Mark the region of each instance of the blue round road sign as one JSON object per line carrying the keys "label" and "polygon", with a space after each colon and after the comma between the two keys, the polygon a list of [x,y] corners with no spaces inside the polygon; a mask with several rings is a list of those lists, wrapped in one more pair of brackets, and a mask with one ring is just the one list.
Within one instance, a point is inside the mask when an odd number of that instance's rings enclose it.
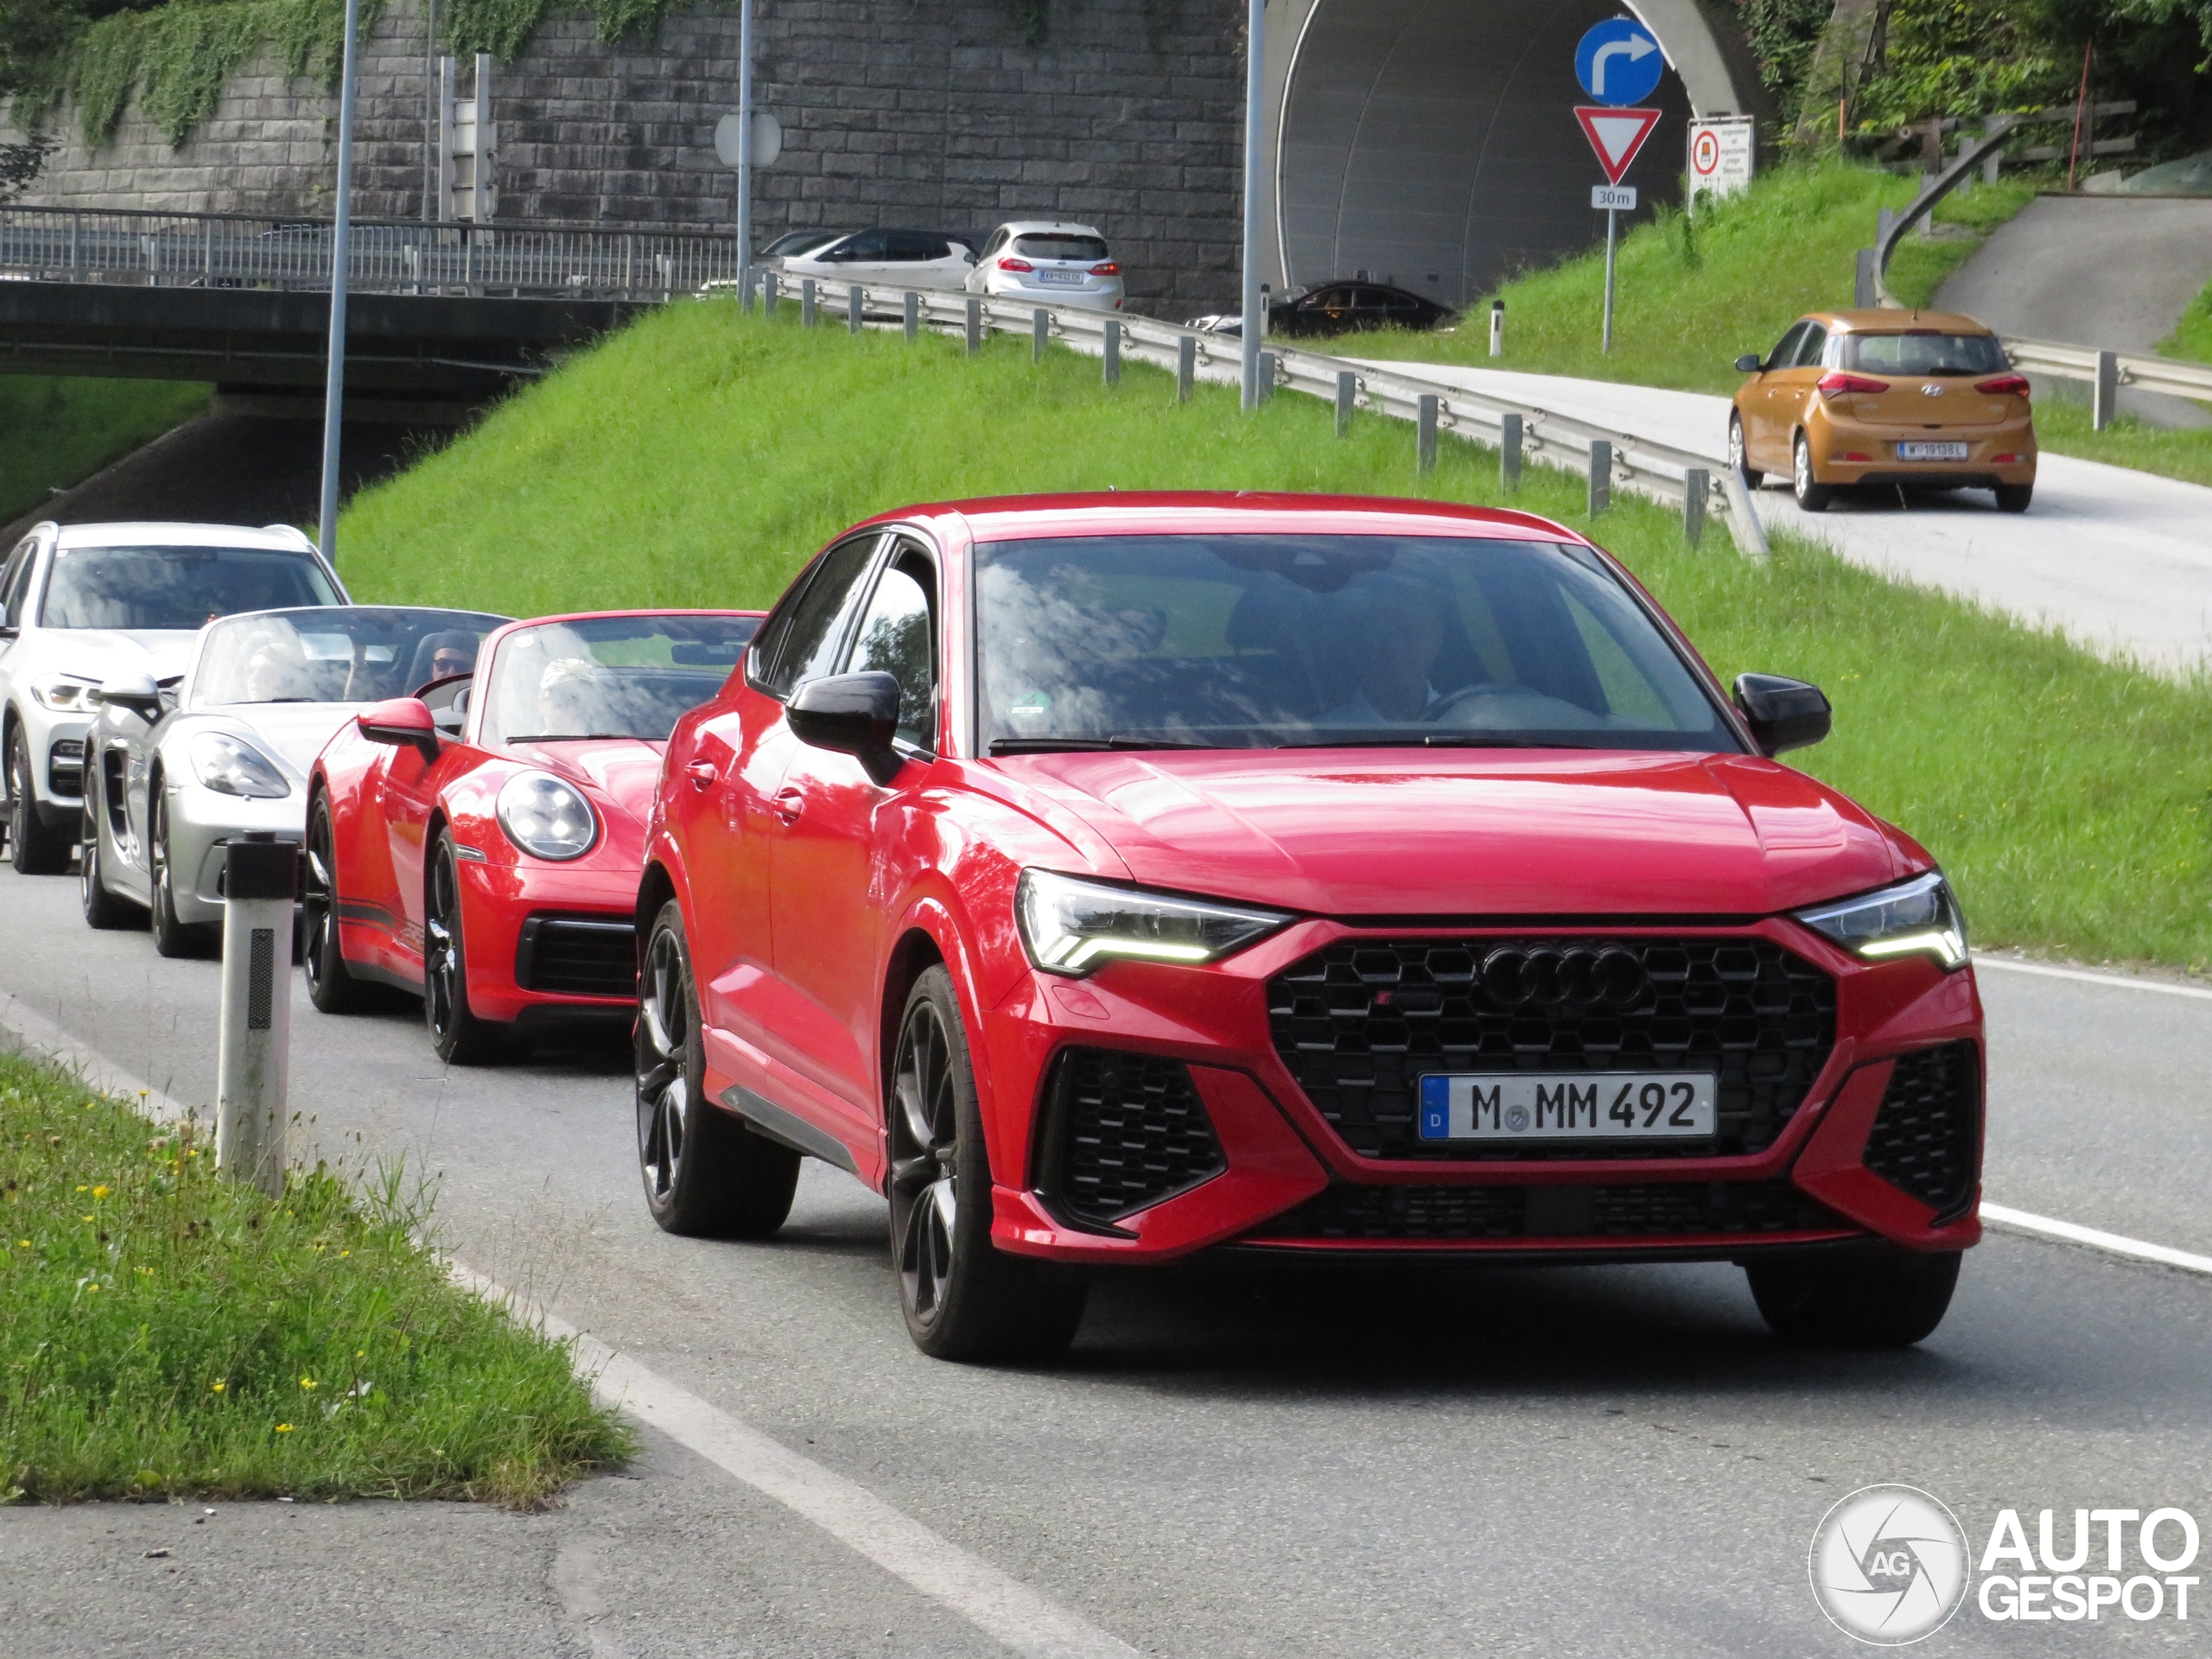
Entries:
{"label": "blue round road sign", "polygon": [[1614,18],[1595,24],[1581,38],[1575,53],[1576,74],[1584,91],[1598,103],[1618,107],[1635,104],[1649,96],[1657,86],[1666,62],[1656,38],[1641,23],[1628,18]]}

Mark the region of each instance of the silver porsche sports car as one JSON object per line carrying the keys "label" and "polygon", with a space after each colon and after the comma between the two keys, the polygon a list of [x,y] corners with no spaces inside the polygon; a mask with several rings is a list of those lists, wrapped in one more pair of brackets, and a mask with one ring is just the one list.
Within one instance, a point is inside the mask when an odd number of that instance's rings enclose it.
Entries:
{"label": "silver porsche sports car", "polygon": [[202,955],[219,947],[226,842],[245,832],[265,831],[296,843],[304,837],[307,770],[333,733],[363,706],[473,673],[480,639],[508,618],[481,613],[416,607],[342,606],[263,611],[225,618],[203,627],[183,673],[162,683],[141,674],[105,681],[92,696],[99,709],[85,771],[81,867],[84,917],[96,929],[143,925],[149,912],[155,944],[162,956]]}

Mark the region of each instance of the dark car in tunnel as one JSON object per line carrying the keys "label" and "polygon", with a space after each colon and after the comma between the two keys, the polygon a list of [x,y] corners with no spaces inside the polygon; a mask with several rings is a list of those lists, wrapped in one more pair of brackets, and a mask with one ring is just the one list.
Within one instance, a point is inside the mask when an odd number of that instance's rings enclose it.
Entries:
{"label": "dark car in tunnel", "polygon": [[[1272,302],[1268,308],[1268,334],[1303,338],[1327,337],[1390,327],[1425,331],[1438,327],[1455,319],[1457,313],[1416,293],[1384,283],[1358,279],[1320,283],[1292,298]],[[1193,325],[1211,333],[1241,336],[1242,318],[1233,315],[1198,319]]]}

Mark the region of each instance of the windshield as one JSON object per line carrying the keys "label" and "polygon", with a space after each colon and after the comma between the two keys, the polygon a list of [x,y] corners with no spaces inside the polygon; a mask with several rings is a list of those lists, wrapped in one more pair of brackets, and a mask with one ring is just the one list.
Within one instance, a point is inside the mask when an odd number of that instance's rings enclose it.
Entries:
{"label": "windshield", "polygon": [[986,543],[976,547],[982,737],[987,753],[1101,747],[1322,747],[1425,743],[1737,752],[1740,747],[1691,671],[1631,595],[1588,550],[1550,543],[1379,536],[1179,535],[1041,539]]}
{"label": "windshield", "polygon": [[620,736],[664,741],[679,715],[716,695],[760,623],[757,617],[721,615],[664,615],[612,618],[547,624],[511,633],[499,647],[492,671],[482,734],[486,744]]}
{"label": "windshield", "polygon": [[404,696],[433,681],[473,671],[480,640],[508,619],[485,613],[423,608],[334,607],[238,616],[209,626],[188,696],[192,706],[296,702],[365,702]]}
{"label": "windshield", "polygon": [[1017,236],[1013,251],[1033,258],[1084,261],[1106,259],[1109,251],[1105,242],[1097,237],[1065,233],[1032,233]]}
{"label": "windshield", "polygon": [[1990,335],[1923,333],[1871,334],[1853,333],[1842,337],[1844,361],[1840,366],[1867,372],[1898,375],[1973,375],[2002,372],[2010,366],[1998,339]]}
{"label": "windshield", "polygon": [[305,553],[277,549],[143,546],[60,548],[43,599],[40,620],[42,627],[196,631],[212,620],[238,612],[340,604],[340,595],[315,558]]}

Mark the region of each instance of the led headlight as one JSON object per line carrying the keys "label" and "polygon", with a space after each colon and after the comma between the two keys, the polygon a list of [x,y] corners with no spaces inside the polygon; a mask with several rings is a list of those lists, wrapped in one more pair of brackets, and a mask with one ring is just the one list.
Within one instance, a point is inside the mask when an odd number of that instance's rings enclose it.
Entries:
{"label": "led headlight", "polygon": [[276,765],[256,747],[240,739],[218,732],[202,732],[194,737],[188,752],[200,784],[217,792],[250,798],[278,798],[290,795],[290,785]]}
{"label": "led headlight", "polygon": [[1293,918],[1282,912],[1204,902],[1104,885],[1033,868],[1023,871],[1017,887],[1016,914],[1022,941],[1038,968],[1077,976],[1116,957],[1191,963],[1214,960],[1274,931]]}
{"label": "led headlight", "polygon": [[34,698],[43,707],[53,711],[65,713],[90,713],[96,708],[89,698],[99,683],[66,674],[48,674],[30,680],[29,688]]}
{"label": "led headlight", "polygon": [[1878,961],[1916,953],[1931,956],[1948,970],[1964,965],[1968,959],[1967,928],[1962,912],[1942,874],[1934,871],[1910,880],[1859,896],[1796,912],[1794,918],[1861,957]]}
{"label": "led headlight", "polygon": [[559,778],[543,772],[528,771],[512,777],[501,790],[497,803],[497,817],[503,831],[518,849],[537,858],[556,861],[576,859],[591,850],[599,833],[598,819],[589,803],[579,790]]}

